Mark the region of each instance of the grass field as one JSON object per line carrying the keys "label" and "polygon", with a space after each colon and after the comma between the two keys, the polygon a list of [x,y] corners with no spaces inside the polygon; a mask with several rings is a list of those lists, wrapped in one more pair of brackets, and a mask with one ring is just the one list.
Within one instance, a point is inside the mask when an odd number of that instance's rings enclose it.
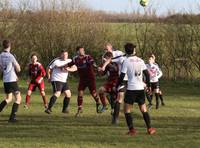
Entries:
{"label": "grass field", "polygon": [[[70,106],[70,114],[61,114],[62,104],[62,98],[59,98],[53,109],[53,113],[50,115],[45,114],[42,104],[42,100],[37,92],[32,95],[31,107],[28,111],[23,108],[26,89],[25,80],[20,83],[23,98],[23,102],[19,109],[18,116],[19,123],[11,124],[7,122],[11,108],[11,105],[7,106],[4,111],[0,113],[0,148],[6,148],[13,147],[18,148],[36,147],[34,148],[43,147],[53,148],[62,147],[68,147],[72,148],[81,147],[81,148],[88,147],[116,147],[124,148],[127,147],[140,148],[163,147],[161,148],[170,147],[170,148],[177,147],[196,148],[200,147],[200,96],[199,85],[194,86],[192,83],[186,83],[162,82],[162,88],[166,102],[166,106],[162,107],[158,110],[152,109],[150,113],[152,120],[152,125],[157,128],[157,134],[150,136],[146,134],[145,124],[137,106],[134,106],[133,116],[135,125],[137,129],[138,133],[135,137],[130,137],[126,135],[127,129],[125,122],[124,116],[121,112],[120,119],[120,123],[117,127],[110,124],[111,121],[110,110],[100,115],[95,113],[95,106],[94,102],[88,94],[87,92],[84,99],[84,111],[81,117],[77,118],[74,117],[76,110],[76,80],[74,80],[69,82],[72,89],[73,95]],[[50,97],[51,93],[51,86],[47,85],[47,96]],[[1,101],[4,95],[3,93],[2,82],[1,84],[0,95]],[[99,81],[97,85],[101,85]]]}

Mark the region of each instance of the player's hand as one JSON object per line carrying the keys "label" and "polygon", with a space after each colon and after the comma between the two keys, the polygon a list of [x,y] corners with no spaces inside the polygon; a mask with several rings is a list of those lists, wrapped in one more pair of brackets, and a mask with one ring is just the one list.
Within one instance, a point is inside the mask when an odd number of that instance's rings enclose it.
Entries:
{"label": "player's hand", "polygon": [[152,91],[151,92],[151,87],[146,87],[146,91],[148,95],[151,95]]}
{"label": "player's hand", "polygon": [[40,84],[42,82],[43,78],[42,76],[38,81],[37,83]]}
{"label": "player's hand", "polygon": [[50,83],[51,81],[50,77],[49,79],[48,77],[47,82]]}

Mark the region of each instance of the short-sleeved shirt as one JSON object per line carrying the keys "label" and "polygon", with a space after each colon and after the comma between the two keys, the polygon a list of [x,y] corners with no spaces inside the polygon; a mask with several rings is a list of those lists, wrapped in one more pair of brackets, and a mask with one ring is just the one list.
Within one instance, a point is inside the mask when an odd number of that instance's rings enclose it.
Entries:
{"label": "short-sleeved shirt", "polygon": [[93,69],[94,59],[93,60],[92,56],[89,55],[79,56],[78,55],[74,57],[71,64],[74,65],[78,66],[77,67],[79,76],[81,81],[86,80],[94,80],[95,78],[94,67]]}
{"label": "short-sleeved shirt", "polygon": [[127,90],[144,90],[143,75],[143,71],[147,69],[147,68],[143,60],[140,58],[136,56],[132,56],[127,58],[126,58],[123,63],[121,71],[123,73],[127,73],[128,79],[128,83]]}
{"label": "short-sleeved shirt", "polygon": [[153,83],[158,82],[160,77],[162,76],[162,72],[157,64],[146,64],[148,72],[149,72],[150,76],[150,82]]}
{"label": "short-sleeved shirt", "polygon": [[36,81],[34,80],[39,79],[42,77],[46,76],[46,73],[44,68],[41,63],[38,62],[34,64],[31,63],[28,65],[29,75],[32,81]]}
{"label": "short-sleeved shirt", "polygon": [[4,51],[0,54],[0,65],[1,69],[3,72],[3,82],[16,82],[18,78],[17,77],[15,70],[15,67],[18,63],[15,58],[10,52]]}
{"label": "short-sleeved shirt", "polygon": [[51,62],[50,61],[49,67],[52,71],[51,78],[51,82],[56,81],[62,82],[66,83],[67,81],[68,76],[68,72],[65,70],[64,66],[68,66],[66,65],[72,61],[71,59],[63,60],[59,58],[57,58],[55,59]]}

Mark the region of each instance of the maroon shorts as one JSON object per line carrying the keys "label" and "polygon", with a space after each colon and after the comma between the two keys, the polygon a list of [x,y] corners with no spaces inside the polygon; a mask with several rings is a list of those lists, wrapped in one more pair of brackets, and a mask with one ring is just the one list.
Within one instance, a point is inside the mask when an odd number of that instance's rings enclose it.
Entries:
{"label": "maroon shorts", "polygon": [[44,91],[45,85],[44,86],[44,81],[42,80],[43,81],[39,84],[35,83],[30,83],[28,89],[28,90],[33,91],[35,91],[36,87],[38,87],[40,91]]}
{"label": "maroon shorts", "polygon": [[117,83],[117,80],[112,80],[114,81],[107,81],[103,86],[105,89],[107,93],[108,93],[112,92]]}
{"label": "maroon shorts", "polygon": [[96,92],[96,80],[94,79],[90,79],[92,80],[80,80],[79,83],[78,87],[78,91],[84,91],[86,88],[87,86],[88,88],[90,92],[90,93],[95,92]]}

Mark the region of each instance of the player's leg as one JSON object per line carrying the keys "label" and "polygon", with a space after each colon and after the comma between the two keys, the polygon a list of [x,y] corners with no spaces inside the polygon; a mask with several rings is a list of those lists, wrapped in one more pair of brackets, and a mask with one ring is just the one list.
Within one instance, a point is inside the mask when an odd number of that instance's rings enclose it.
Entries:
{"label": "player's leg", "polygon": [[28,90],[26,96],[24,108],[28,109],[28,108],[30,104],[30,98],[33,90],[34,91],[36,87],[36,84],[30,83],[28,87]]}
{"label": "player's leg", "polygon": [[103,86],[102,85],[99,89],[99,95],[101,102],[103,106],[101,112],[105,112],[103,111],[107,110],[106,95],[105,97],[106,88]]}
{"label": "player's leg", "polygon": [[153,84],[155,85],[154,88],[155,88],[155,92],[156,102],[156,109],[160,108],[159,107],[160,102],[159,101],[159,87],[158,83]]}
{"label": "player's leg", "polygon": [[147,129],[148,134],[154,134],[156,132],[155,128],[152,128],[151,126],[151,122],[149,114],[147,111],[147,109],[146,104],[141,104],[143,105],[139,105],[140,111],[142,112],[143,118],[145,122]]}
{"label": "player's leg", "polygon": [[13,82],[11,88],[12,86],[13,93],[15,97],[15,102],[13,104],[9,120],[9,122],[16,122],[16,114],[18,110],[20,103],[21,105],[21,99],[22,101],[21,96],[21,94],[19,90],[19,88],[17,82]]}
{"label": "player's leg", "polygon": [[88,87],[90,92],[90,93],[95,101],[96,103],[96,111],[97,113],[101,113],[101,109],[102,111],[100,100],[97,94],[96,87],[96,81],[94,80],[92,81],[91,81]]}
{"label": "player's leg", "polygon": [[44,81],[43,81],[38,85],[40,92],[41,97],[42,96],[44,107],[47,108],[48,106],[48,102],[45,92],[45,88]]}
{"label": "player's leg", "polygon": [[126,121],[129,131],[127,134],[133,136],[136,134],[136,131],[134,127],[132,114],[131,113],[132,107],[133,109],[134,97],[135,97],[133,92],[128,90],[127,90],[125,94],[124,103],[124,112]]}
{"label": "player's leg", "polygon": [[63,107],[62,112],[65,113],[69,113],[69,106],[71,95],[71,91],[69,90],[65,90],[67,91],[64,91],[65,96],[63,100]]}
{"label": "player's leg", "polygon": [[10,104],[8,103],[12,102],[12,93],[7,93],[9,94],[6,94],[5,100],[2,101],[0,105],[0,112],[3,111],[3,110],[7,104]]}
{"label": "player's leg", "polygon": [[161,101],[161,105],[164,106],[165,106],[165,105],[162,93],[161,89],[159,89],[159,97]]}
{"label": "player's leg", "polygon": [[120,90],[117,94],[117,99],[114,105],[114,111],[112,115],[112,124],[118,124],[119,120],[119,117],[120,107],[123,101],[124,97],[124,91],[122,91]]}
{"label": "player's leg", "polygon": [[48,108],[44,111],[49,114],[53,111],[51,110],[57,99],[61,94],[62,87],[62,83],[60,82],[54,81],[53,83],[52,81],[53,93],[52,98],[51,96],[48,106]]}

